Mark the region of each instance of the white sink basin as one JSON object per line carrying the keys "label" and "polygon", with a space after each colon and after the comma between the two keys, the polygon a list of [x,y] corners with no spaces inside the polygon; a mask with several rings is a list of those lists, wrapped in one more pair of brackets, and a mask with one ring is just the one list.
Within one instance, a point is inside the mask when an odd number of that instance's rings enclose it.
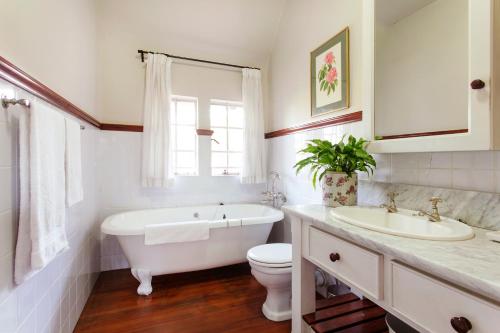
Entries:
{"label": "white sink basin", "polygon": [[474,235],[472,228],[463,223],[453,219],[442,217],[442,222],[430,222],[427,217],[422,216],[418,216],[418,212],[409,210],[401,209],[396,213],[387,213],[386,208],[359,207],[357,206],[346,206],[336,208],[331,210],[331,216],[344,222],[368,229],[388,234],[410,238],[430,240],[453,241],[471,239]]}

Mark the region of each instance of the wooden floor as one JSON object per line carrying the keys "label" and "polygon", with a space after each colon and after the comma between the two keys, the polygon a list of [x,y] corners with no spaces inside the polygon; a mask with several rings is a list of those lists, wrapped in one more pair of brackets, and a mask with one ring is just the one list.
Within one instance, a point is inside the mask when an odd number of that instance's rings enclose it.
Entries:
{"label": "wooden floor", "polygon": [[291,329],[290,321],[276,323],[268,320],[262,315],[261,308],[266,296],[265,289],[252,277],[248,265],[244,264],[205,271],[169,275],[153,278],[153,293],[146,297],[136,295],[138,283],[131,275],[129,270],[121,270],[101,273],[89,299],[78,322],[74,332],[110,333],[115,332],[157,332],[168,333],[180,332],[184,333],[201,332],[207,333],[214,332],[250,332],[289,333]]}

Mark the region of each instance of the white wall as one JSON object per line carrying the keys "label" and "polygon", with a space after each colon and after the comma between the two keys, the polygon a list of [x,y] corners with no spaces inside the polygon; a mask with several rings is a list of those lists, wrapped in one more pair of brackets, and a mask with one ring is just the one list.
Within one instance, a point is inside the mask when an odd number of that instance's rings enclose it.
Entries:
{"label": "white wall", "polygon": [[373,180],[391,183],[397,183],[476,191],[496,193],[500,193],[500,151],[479,151],[477,152],[454,152],[420,153],[389,154],[377,155],[378,167]]}
{"label": "white wall", "polygon": [[[380,136],[468,128],[468,13],[469,0],[437,0],[395,23],[387,24],[379,21],[376,29],[375,98],[375,134]],[[377,6],[377,10],[386,10]]]}
{"label": "white wall", "polygon": [[271,57],[270,80],[270,112],[268,112],[267,130],[276,130],[311,121],[310,110],[310,52],[348,26],[350,30],[350,69],[351,91],[351,107],[347,110],[314,118],[314,120],[355,111],[362,110],[363,101],[362,94],[362,0],[313,0],[309,1],[295,0],[289,0],[282,17],[280,28]]}
{"label": "white wall", "polygon": [[[13,280],[14,255],[17,233],[18,199],[17,123],[14,117],[9,119],[7,110],[0,109],[0,314],[1,332],[9,333],[14,332],[72,332],[99,272],[99,251],[96,188],[96,148],[99,131],[88,125],[86,130],[82,133],[83,163],[82,168],[85,199],[67,211],[67,232],[70,249],[58,257],[45,268],[25,283],[15,287]],[[11,97],[35,99],[26,93],[0,80],[0,93]]]}
{"label": "white wall", "polygon": [[[289,0],[282,15],[280,28],[271,57],[269,72],[269,108],[267,114],[267,130],[276,130],[337,115],[363,110],[363,92],[362,23],[363,11],[362,0],[315,0],[309,1]],[[312,118],[310,110],[310,52],[345,28],[348,25],[350,30],[350,61],[351,107],[346,110]],[[321,195],[319,191],[314,191],[306,172],[296,176],[293,166],[298,160],[296,152],[302,148],[308,139],[321,138],[337,141],[346,133],[352,134],[358,137],[367,137],[369,128],[368,121],[355,123],[295,134],[268,140],[269,152],[269,169],[280,172],[282,180],[280,185],[288,200],[287,204],[321,203]],[[277,224],[273,231],[273,240],[291,241],[289,220],[285,219],[285,223]],[[369,119],[369,115],[367,111],[363,115],[364,119]]]}
{"label": "white wall", "polygon": [[[127,124],[142,124],[144,80],[144,67],[140,62],[137,51],[139,49],[167,52],[176,55],[258,67],[265,67],[270,52],[285,0],[243,0],[239,1],[225,0],[199,1],[171,0],[149,0],[145,1],[127,0],[98,0],[98,71],[98,101],[99,109],[103,114],[103,122]],[[173,75],[173,82],[181,85],[196,82],[199,77],[197,72],[190,72],[183,75]],[[220,83],[216,80],[211,80],[214,86]]]}
{"label": "white wall", "polygon": [[[0,320],[2,332],[72,332],[94,283],[99,269],[99,247],[97,221],[95,153],[99,132],[89,124],[83,134],[83,169],[85,200],[68,210],[67,230],[70,248],[31,279],[17,287],[13,282],[13,264],[17,230],[18,183],[17,146],[17,125],[14,120],[8,121],[7,112],[0,108]],[[0,22],[0,54],[7,59],[91,115],[100,118],[96,106],[96,14],[93,0],[76,0],[18,1],[0,0],[2,15]],[[24,92],[1,80],[0,94],[14,97],[34,99]]]}
{"label": "white wall", "polygon": [[96,15],[95,0],[46,0],[42,1],[28,0],[20,1],[0,0],[0,6],[3,15],[0,21],[0,55],[5,58],[49,87],[88,113],[100,120],[100,115],[97,111],[96,104]]}

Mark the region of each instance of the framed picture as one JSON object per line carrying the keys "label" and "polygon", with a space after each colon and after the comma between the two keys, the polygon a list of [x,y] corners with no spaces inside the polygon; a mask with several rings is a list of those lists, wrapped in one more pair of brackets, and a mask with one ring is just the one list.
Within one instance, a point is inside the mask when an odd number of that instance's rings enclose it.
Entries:
{"label": "framed picture", "polygon": [[349,30],[348,27],[310,53],[310,58],[311,80],[311,116],[318,116],[327,113],[344,109],[350,107],[349,66]]}

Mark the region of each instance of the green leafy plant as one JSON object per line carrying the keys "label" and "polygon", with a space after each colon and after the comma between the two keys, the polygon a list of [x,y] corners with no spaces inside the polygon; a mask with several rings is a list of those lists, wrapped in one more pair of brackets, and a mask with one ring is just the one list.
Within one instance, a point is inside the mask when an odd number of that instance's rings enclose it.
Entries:
{"label": "green leafy plant", "polygon": [[314,189],[318,180],[319,183],[328,171],[335,172],[341,172],[346,173],[349,178],[356,170],[373,174],[373,170],[376,166],[376,162],[373,157],[365,150],[369,143],[362,138],[357,139],[350,134],[346,144],[343,137],[338,143],[332,145],[331,141],[316,139],[308,141],[307,147],[298,152],[310,155],[296,163],[294,167],[297,174],[304,168],[309,166],[310,170],[313,175],[312,180]]}

